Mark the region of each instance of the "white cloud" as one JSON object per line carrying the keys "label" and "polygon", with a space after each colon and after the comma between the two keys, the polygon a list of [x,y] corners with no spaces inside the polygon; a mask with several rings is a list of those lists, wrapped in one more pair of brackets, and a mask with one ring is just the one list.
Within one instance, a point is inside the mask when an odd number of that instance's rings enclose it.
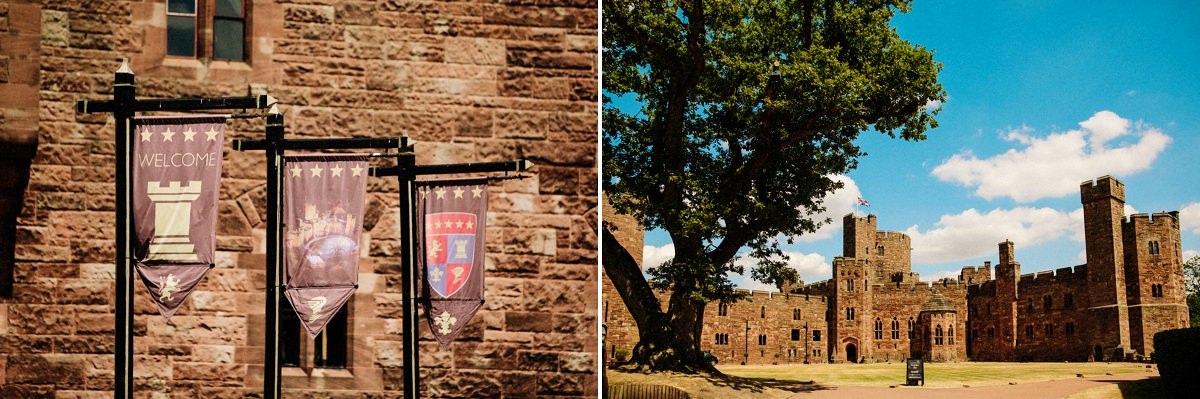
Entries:
{"label": "white cloud", "polygon": [[944,278],[949,278],[958,279],[962,271],[948,270],[931,273],[932,274],[927,275],[921,275],[921,281],[936,281],[940,280]]}
{"label": "white cloud", "polygon": [[666,244],[660,247],[647,245],[643,247],[643,269],[648,270],[659,266],[666,261],[673,259],[675,253],[674,244]]}
{"label": "white cloud", "polygon": [[943,102],[939,100],[929,100],[924,106],[924,110],[930,111],[937,110],[941,108],[943,104]]}
{"label": "white cloud", "polygon": [[1194,250],[1183,250],[1182,257],[1184,261],[1185,262],[1186,262],[1192,258],[1198,256],[1200,256],[1200,251]]}
{"label": "white cloud", "polygon": [[[799,273],[801,280],[808,283],[829,279],[832,274],[832,266],[822,255],[785,251],[785,254],[789,256],[788,265]],[[756,263],[754,259],[742,257],[734,263],[745,268],[746,272],[740,285],[741,288],[765,291],[778,291],[774,286],[756,281],[749,277],[750,271]]]}
{"label": "white cloud", "polygon": [[1180,227],[1182,231],[1190,231],[1194,234],[1200,235],[1200,202],[1193,202],[1183,207],[1180,211]]}
{"label": "white cloud", "polygon": [[830,176],[831,180],[842,182],[844,187],[825,196],[823,203],[826,209],[825,211],[813,216],[813,220],[822,221],[829,217],[830,222],[823,225],[815,232],[794,238],[798,242],[812,242],[831,238],[842,229],[842,217],[847,214],[853,212],[857,199],[862,196],[859,188],[854,180],[844,175]]}
{"label": "white cloud", "polygon": [[[1019,202],[1029,202],[1048,197],[1062,197],[1076,192],[1081,181],[1103,175],[1127,175],[1147,169],[1172,139],[1156,128],[1140,123],[1133,123],[1109,111],[1100,111],[1087,120],[1079,123],[1082,129],[1050,134],[1044,137],[1033,136],[1030,128],[1015,129],[1000,136],[1018,146],[993,157],[981,159],[968,150],[952,156],[934,169],[932,174],[940,180],[975,188],[975,194],[986,199],[1008,197]],[[1112,142],[1122,136],[1136,137],[1130,142]]]}
{"label": "white cloud", "polygon": [[1061,237],[1069,231],[1071,221],[1068,213],[1049,208],[1036,208],[1021,207],[1013,209],[996,209],[986,213],[971,209],[952,215],[943,215],[936,224],[936,229],[922,231],[916,224],[904,231],[912,240],[912,260],[913,264],[954,262],[976,257],[990,255],[996,253],[996,244],[1008,239],[1020,246],[1030,247]]}

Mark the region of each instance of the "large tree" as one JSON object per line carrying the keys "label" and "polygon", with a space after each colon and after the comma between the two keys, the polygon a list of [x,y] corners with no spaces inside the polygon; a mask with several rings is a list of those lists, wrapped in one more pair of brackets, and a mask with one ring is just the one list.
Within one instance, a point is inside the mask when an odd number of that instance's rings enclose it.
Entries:
{"label": "large tree", "polygon": [[[861,132],[872,130],[909,140],[922,140],[926,130],[937,125],[933,117],[945,95],[937,77],[940,67],[929,50],[903,40],[888,23],[896,13],[908,11],[909,1],[793,0],[712,0],[636,1],[603,1],[604,106],[603,111],[605,192],[618,210],[635,216],[647,227],[666,230],[675,246],[675,258],[651,269],[648,281],[634,262],[607,256],[611,242],[606,235],[605,270],[626,303],[641,333],[631,359],[645,369],[710,370],[699,349],[704,307],[711,301],[731,302],[742,298],[725,275],[746,272],[734,261],[737,256],[753,259],[752,278],[782,287],[798,279],[779,247],[779,239],[810,233],[828,220],[814,220],[826,195],[842,186],[830,177],[853,169],[863,152],[853,143]],[[667,311],[661,310],[651,288],[670,292]],[[638,110],[621,109],[613,102],[616,95],[630,100]]]}

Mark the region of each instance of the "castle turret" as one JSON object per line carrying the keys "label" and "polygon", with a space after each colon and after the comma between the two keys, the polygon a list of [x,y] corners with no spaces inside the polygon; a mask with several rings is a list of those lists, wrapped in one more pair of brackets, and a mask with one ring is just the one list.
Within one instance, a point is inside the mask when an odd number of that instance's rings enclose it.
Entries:
{"label": "castle turret", "polygon": [[834,361],[856,362],[865,357],[869,357],[870,346],[870,336],[867,335],[872,305],[869,282],[871,278],[872,267],[871,262],[865,259],[838,257],[833,261],[833,285],[834,289],[829,330],[830,337],[829,352]]}
{"label": "castle turret", "polygon": [[1011,356],[1012,350],[1016,346],[1017,330],[1018,287],[1020,279],[1020,265],[1014,259],[1014,244],[1007,240],[998,245],[1000,260],[995,269],[995,303],[996,307],[995,314],[997,318],[997,338],[1002,350],[1001,357]]}
{"label": "castle turret", "polygon": [[846,214],[843,219],[843,257],[861,258],[865,259],[871,255],[873,250],[877,247],[876,242],[877,221],[875,215],[870,215],[863,217],[858,217],[853,214]]}
{"label": "castle turret", "polygon": [[1126,290],[1129,314],[1131,350],[1146,357],[1154,352],[1153,335],[1162,330],[1187,327],[1189,317],[1183,280],[1183,261],[1180,247],[1179,212],[1131,215],[1122,225]]}
{"label": "castle turret", "polygon": [[1088,335],[1089,343],[1097,360],[1124,357],[1124,353],[1130,349],[1129,323],[1125,281],[1124,254],[1121,229],[1125,200],[1123,183],[1110,176],[1104,176],[1092,181],[1084,181],[1080,187],[1084,218],[1088,276],[1087,285],[1090,307]]}

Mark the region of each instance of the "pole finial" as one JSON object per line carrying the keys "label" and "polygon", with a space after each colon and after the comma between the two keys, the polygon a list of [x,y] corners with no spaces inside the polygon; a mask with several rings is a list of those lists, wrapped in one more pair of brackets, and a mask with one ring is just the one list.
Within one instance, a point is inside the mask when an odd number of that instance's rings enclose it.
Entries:
{"label": "pole finial", "polygon": [[121,64],[116,73],[123,73],[134,74],[130,67],[128,61],[130,60],[124,56],[121,60]]}
{"label": "pole finial", "polygon": [[281,113],[277,105],[278,104],[271,104],[271,106],[268,112],[268,114],[281,114]]}

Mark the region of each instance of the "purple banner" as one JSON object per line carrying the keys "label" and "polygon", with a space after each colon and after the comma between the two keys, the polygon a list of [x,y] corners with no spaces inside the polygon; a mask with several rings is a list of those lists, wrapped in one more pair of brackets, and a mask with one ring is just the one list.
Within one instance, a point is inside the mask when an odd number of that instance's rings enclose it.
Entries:
{"label": "purple banner", "polygon": [[433,334],[443,349],[459,334],[483,303],[485,229],[487,209],[487,188],[485,179],[462,180],[417,181],[417,212],[416,225],[418,241],[417,248],[418,269],[423,272],[423,296],[428,298],[425,302],[426,314]]}
{"label": "purple banner", "polygon": [[284,255],[286,296],[296,311],[311,337],[315,338],[338,311],[353,295],[357,286],[363,211],[368,171],[368,155],[295,155],[284,158]]}
{"label": "purple banner", "polygon": [[225,127],[224,116],[139,117],[134,119],[132,184],[133,188],[133,255],[136,269],[163,317],[169,319],[208,272],[213,264],[223,138]]}

